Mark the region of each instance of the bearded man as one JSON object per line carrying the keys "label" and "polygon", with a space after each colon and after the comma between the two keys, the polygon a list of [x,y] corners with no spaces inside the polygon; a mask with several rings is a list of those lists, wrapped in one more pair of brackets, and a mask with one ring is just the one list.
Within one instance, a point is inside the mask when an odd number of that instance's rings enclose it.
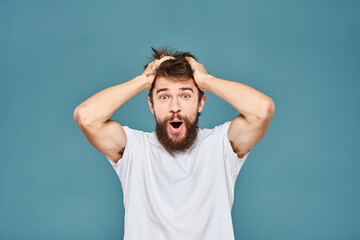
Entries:
{"label": "bearded man", "polygon": [[[274,104],[271,98],[251,87],[238,82],[221,79],[209,74],[191,53],[165,49],[152,49],[154,60],[147,64],[142,74],[127,82],[104,89],[86,100],[75,109],[74,116],[76,122],[90,143],[98,150],[104,154],[115,170],[121,182],[124,197],[125,217],[124,240],[227,240],[234,239],[231,211],[234,199],[234,187],[240,170],[254,145],[265,135],[275,110]],[[156,120],[155,132],[144,132],[121,125],[110,118],[115,111],[132,97],[144,90],[149,90],[148,104]],[[204,106],[205,98],[204,91],[209,91],[231,104],[240,114],[234,119],[211,129],[198,129],[198,118]]]}

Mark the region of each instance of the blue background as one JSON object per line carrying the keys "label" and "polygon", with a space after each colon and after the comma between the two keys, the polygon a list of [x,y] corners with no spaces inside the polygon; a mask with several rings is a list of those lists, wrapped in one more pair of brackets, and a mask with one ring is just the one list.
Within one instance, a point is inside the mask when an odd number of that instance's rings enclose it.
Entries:
{"label": "blue background", "polygon": [[[1,90],[0,129],[1,133],[0,190],[0,239],[122,239],[124,211],[120,181],[105,156],[92,147],[75,123],[73,116],[75,107],[97,92],[108,87],[127,81],[141,74],[151,52],[150,47],[170,46],[194,53],[210,74],[221,78],[242,82],[270,96],[275,102],[275,114],[266,135],[252,150],[238,177],[232,214],[236,239],[360,239],[359,204],[360,200],[359,121],[360,1],[284,0],[202,1],[129,1],[8,1],[0,0],[0,66]],[[147,91],[137,95],[114,113],[112,119],[134,128],[149,131],[154,130],[154,120],[146,102]],[[200,119],[200,127],[212,127],[234,118],[238,113],[227,103],[207,91],[205,108]]]}

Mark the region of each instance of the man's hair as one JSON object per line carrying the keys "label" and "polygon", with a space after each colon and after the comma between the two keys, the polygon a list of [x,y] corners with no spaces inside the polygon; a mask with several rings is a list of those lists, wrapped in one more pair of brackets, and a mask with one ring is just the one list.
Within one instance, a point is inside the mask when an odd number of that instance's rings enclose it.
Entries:
{"label": "man's hair", "polygon": [[[163,56],[171,56],[176,59],[170,59],[163,62],[159,66],[156,71],[155,77],[151,88],[149,92],[150,101],[153,102],[152,95],[153,89],[155,85],[157,77],[165,77],[171,80],[176,81],[184,81],[190,78],[194,79],[193,75],[193,71],[190,64],[186,59],[186,57],[191,57],[197,60],[197,59],[192,53],[188,52],[181,52],[175,49],[170,49],[166,47],[162,47],[158,49],[151,47],[152,51],[154,52],[151,59],[149,63],[145,65],[144,68],[145,70],[150,62],[151,62],[156,59],[160,59]],[[199,103],[204,93],[204,92],[200,90],[195,81],[194,82],[199,92]]]}

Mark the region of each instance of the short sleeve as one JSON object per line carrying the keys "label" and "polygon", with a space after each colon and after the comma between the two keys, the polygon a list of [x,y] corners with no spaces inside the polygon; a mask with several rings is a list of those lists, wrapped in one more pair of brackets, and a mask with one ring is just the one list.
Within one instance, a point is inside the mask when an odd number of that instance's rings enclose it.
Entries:
{"label": "short sleeve", "polygon": [[238,158],[237,154],[234,152],[229,139],[228,136],[228,130],[231,123],[231,121],[228,121],[223,124],[219,126],[218,126],[221,138],[222,138],[224,151],[224,155],[226,159],[229,162],[231,170],[234,176],[238,175],[244,163],[248,156],[251,151],[251,148],[242,158]]}
{"label": "short sleeve", "polygon": [[105,156],[106,158],[111,164],[117,173],[120,171],[120,166],[124,164],[128,159],[130,154],[131,146],[133,146],[133,141],[134,135],[133,130],[126,126],[123,126],[124,131],[126,135],[126,142],[127,142],[124,150],[122,158],[116,163],[115,162],[110,156],[106,155]]}

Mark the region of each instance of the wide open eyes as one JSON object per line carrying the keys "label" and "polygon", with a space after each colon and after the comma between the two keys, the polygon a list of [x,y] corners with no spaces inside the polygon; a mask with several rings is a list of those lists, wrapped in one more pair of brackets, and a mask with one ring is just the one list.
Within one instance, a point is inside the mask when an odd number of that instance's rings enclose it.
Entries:
{"label": "wide open eyes", "polygon": [[182,98],[190,98],[190,95],[188,94],[184,94],[183,93]]}
{"label": "wide open eyes", "polygon": [[[161,95],[159,98],[159,99],[164,100],[169,99],[169,96],[165,95]],[[181,97],[182,98],[186,99],[190,98],[190,95],[188,94],[182,94]]]}

